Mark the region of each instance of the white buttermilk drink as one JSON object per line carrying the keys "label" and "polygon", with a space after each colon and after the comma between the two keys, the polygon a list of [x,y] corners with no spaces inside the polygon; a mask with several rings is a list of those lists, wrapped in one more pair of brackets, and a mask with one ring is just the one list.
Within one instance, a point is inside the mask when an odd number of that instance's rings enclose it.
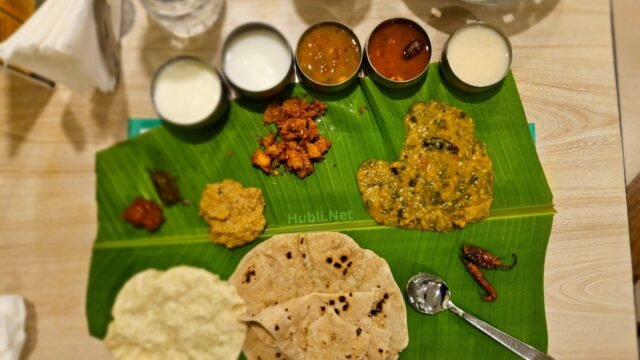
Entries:
{"label": "white buttermilk drink", "polygon": [[492,85],[500,81],[506,74],[511,64],[509,45],[502,35],[492,28],[478,24],[463,28],[454,34],[449,41],[447,52],[447,59],[452,72],[462,81],[472,86],[483,87]]}
{"label": "white buttermilk drink", "polygon": [[199,122],[209,117],[213,112],[221,99],[222,91],[221,79],[215,71],[197,59],[180,59],[167,64],[156,77],[153,90],[153,97],[156,108],[160,116],[175,124],[184,125],[191,125]]}
{"label": "white buttermilk drink", "polygon": [[224,58],[224,72],[228,79],[237,86],[245,90],[257,92],[268,90],[279,84],[288,75],[292,60],[291,50],[286,42],[276,32],[263,28],[249,28],[233,36],[226,47]]}

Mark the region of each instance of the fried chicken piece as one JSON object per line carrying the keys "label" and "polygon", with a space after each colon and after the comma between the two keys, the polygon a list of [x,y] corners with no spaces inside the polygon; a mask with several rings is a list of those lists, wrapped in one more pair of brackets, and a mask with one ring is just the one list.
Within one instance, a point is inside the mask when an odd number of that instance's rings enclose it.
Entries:
{"label": "fried chicken piece", "polygon": [[295,171],[296,170],[301,169],[304,165],[303,153],[292,149],[287,149],[285,153],[286,159],[286,163],[289,168]]}
{"label": "fried chicken piece", "polygon": [[289,168],[294,171],[299,178],[303,178],[313,172],[313,165],[309,157],[306,152],[294,149],[287,149],[286,154],[287,159],[286,163]]}
{"label": "fried chicken piece", "polygon": [[307,165],[302,168],[295,171],[296,175],[301,179],[302,179],[312,173],[314,169],[310,161]]}
{"label": "fried chicken piece", "polygon": [[322,153],[315,144],[306,141],[305,146],[306,152],[307,152],[310,159],[314,160],[322,158]]}
{"label": "fried chicken piece", "polygon": [[299,143],[296,141],[286,141],[285,143],[284,141],[285,147],[285,151],[291,151],[298,152],[302,152],[303,150]]}
{"label": "fried chicken piece", "polygon": [[272,145],[268,146],[265,150],[266,155],[272,158],[278,158],[284,152],[285,148],[285,143],[282,141],[278,141]]}
{"label": "fried chicken piece", "polygon": [[287,118],[296,118],[300,117],[304,113],[304,109],[306,106],[306,102],[301,98],[294,97],[286,100],[282,103],[282,111],[283,115]]}
{"label": "fried chicken piece", "polygon": [[271,124],[276,122],[280,119],[282,118],[282,108],[280,103],[273,103],[268,105],[264,113],[263,117],[263,121],[267,124]]}
{"label": "fried chicken piece", "polygon": [[298,118],[290,121],[291,127],[291,129],[299,135],[298,137],[299,139],[303,136],[305,131],[308,129],[308,124],[313,121],[312,120],[305,118]]}
{"label": "fried chicken piece", "polygon": [[325,104],[317,100],[310,103],[305,102],[302,98],[292,98],[286,100],[283,104],[283,112],[285,117],[290,118],[309,118],[314,119],[325,114],[327,108]]}
{"label": "fried chicken piece", "polygon": [[269,174],[272,173],[272,159],[262,150],[256,150],[253,154],[251,158],[251,160],[252,164],[262,169],[264,172]]}
{"label": "fried chicken piece", "polygon": [[320,136],[316,142],[314,144],[323,155],[328,151],[332,144],[332,142],[326,138],[322,136]]}
{"label": "fried chicken piece", "polygon": [[282,122],[282,127],[280,127],[280,136],[285,140],[298,140],[302,138],[306,132],[308,120],[304,118],[297,118]]}
{"label": "fried chicken piece", "polygon": [[260,144],[264,147],[266,148],[270,146],[275,143],[276,138],[276,134],[272,132],[270,132],[269,135],[266,136],[260,139]]}
{"label": "fried chicken piece", "polygon": [[277,160],[282,163],[286,163],[287,159],[287,150],[289,149],[293,151],[296,151],[296,146],[295,148],[296,142],[294,141],[286,141],[288,142],[281,141],[282,145],[278,146],[282,149],[278,155]]}
{"label": "fried chicken piece", "polygon": [[315,142],[315,141],[320,135],[319,136],[319,131],[317,125],[314,121],[308,121],[307,129],[303,135],[302,140],[309,142]]}
{"label": "fried chicken piece", "polygon": [[320,116],[323,116],[326,112],[327,108],[326,104],[320,101],[316,100],[315,99],[312,103],[308,104],[306,110],[305,108],[305,113],[306,117],[314,119]]}

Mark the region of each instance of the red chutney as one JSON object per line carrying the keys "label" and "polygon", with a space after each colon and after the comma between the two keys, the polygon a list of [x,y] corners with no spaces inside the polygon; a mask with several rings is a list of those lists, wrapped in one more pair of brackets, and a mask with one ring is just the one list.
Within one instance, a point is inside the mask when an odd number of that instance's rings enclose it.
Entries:
{"label": "red chutney", "polygon": [[403,81],[410,80],[420,75],[427,66],[429,62],[431,53],[430,42],[422,29],[412,22],[400,20],[391,20],[380,25],[374,30],[368,42],[367,49],[367,53],[370,63],[378,73],[388,79],[396,81]]}

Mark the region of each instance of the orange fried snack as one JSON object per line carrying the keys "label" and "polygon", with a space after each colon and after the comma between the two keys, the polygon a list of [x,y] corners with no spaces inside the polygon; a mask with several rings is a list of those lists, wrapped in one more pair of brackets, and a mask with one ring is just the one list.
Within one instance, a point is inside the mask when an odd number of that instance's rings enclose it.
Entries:
{"label": "orange fried snack", "polygon": [[310,103],[300,98],[294,97],[284,101],[270,104],[265,110],[263,119],[265,124],[276,124],[277,133],[272,132],[260,139],[261,149],[256,150],[251,157],[252,164],[258,167],[268,174],[276,174],[275,169],[282,165],[294,172],[301,179],[312,173],[314,169],[313,163],[321,161],[331,146],[331,141],[320,135],[315,119],[325,114],[327,109],[326,104],[316,100]]}

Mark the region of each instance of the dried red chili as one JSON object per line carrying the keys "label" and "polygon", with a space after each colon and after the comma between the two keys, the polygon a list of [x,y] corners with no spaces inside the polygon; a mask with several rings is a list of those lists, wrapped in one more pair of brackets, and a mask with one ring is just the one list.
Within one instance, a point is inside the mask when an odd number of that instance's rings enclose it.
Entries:
{"label": "dried red chili", "polygon": [[490,284],[483,274],[479,267],[475,264],[463,258],[463,262],[465,266],[476,282],[486,291],[486,295],[482,296],[482,300],[489,302],[494,302],[497,298],[497,292],[494,287]]}
{"label": "dried red chili", "polygon": [[466,268],[477,283],[488,293],[481,298],[485,301],[490,302],[497,300],[497,292],[493,286],[488,281],[480,269],[480,267],[487,269],[495,269],[510,270],[517,262],[517,258],[515,254],[512,254],[513,260],[512,264],[506,265],[503,260],[498,257],[487,250],[473,245],[464,245],[461,250],[461,258]]}
{"label": "dried red chili", "polygon": [[517,262],[517,258],[515,254],[512,254],[513,262],[509,265],[505,265],[504,261],[489,251],[485,249],[476,246],[470,245],[464,245],[462,249],[462,254],[463,258],[483,268],[489,269],[500,268],[498,269],[508,270],[515,266]]}

